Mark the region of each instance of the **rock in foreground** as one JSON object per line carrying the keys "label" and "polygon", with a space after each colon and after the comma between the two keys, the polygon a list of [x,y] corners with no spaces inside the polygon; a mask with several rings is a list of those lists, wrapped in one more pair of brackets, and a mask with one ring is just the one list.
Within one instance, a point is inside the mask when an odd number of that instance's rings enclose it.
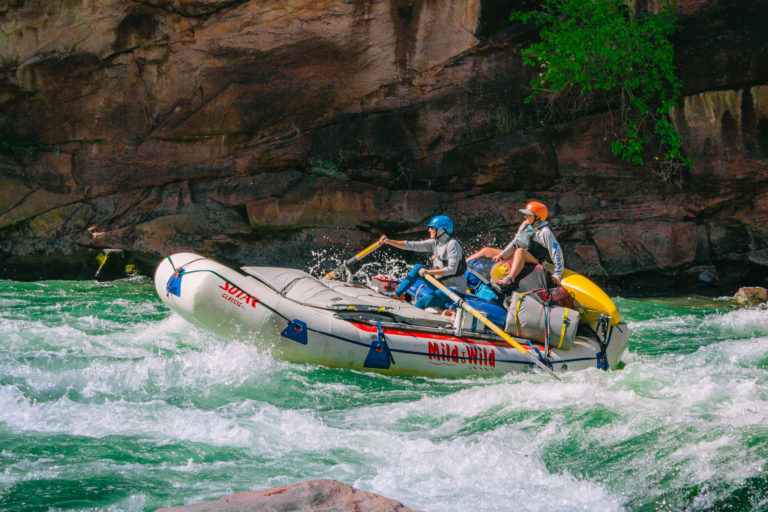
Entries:
{"label": "rock in foreground", "polygon": [[158,512],[253,512],[322,511],[326,512],[339,511],[372,512],[406,512],[415,510],[406,507],[399,502],[368,491],[363,491],[337,481],[325,479],[318,479],[290,485],[279,486],[259,491],[244,492],[227,496],[215,501],[183,506],[159,509]]}

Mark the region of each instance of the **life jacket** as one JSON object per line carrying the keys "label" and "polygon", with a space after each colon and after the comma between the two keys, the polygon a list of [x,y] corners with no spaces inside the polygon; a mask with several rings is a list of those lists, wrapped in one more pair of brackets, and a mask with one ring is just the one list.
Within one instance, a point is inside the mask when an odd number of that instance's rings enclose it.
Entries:
{"label": "life jacket", "polygon": [[[463,248],[459,243],[459,247],[462,249],[462,253],[459,259],[456,271],[451,274],[444,274],[438,278],[441,280],[458,276],[463,276],[467,269],[467,264],[464,255]],[[438,245],[436,242],[433,257],[433,262],[438,260],[441,264],[441,268],[447,268],[448,264],[448,260],[447,257],[442,257],[437,253]],[[448,239],[444,245],[448,244],[453,241],[459,242],[445,233],[440,236],[448,236]]]}

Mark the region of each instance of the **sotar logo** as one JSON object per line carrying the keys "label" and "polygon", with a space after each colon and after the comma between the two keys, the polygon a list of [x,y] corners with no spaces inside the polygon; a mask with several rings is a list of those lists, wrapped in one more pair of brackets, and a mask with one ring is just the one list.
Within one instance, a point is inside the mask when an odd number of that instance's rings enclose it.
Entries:
{"label": "sotar logo", "polygon": [[219,287],[220,289],[225,290],[221,297],[241,308],[245,308],[245,304],[249,304],[255,308],[256,304],[259,300],[226,281],[224,285]]}
{"label": "sotar logo", "polygon": [[446,343],[428,342],[428,357],[437,361],[467,364],[477,366],[495,367],[495,352],[493,348],[488,348],[477,346],[468,345],[463,347]]}

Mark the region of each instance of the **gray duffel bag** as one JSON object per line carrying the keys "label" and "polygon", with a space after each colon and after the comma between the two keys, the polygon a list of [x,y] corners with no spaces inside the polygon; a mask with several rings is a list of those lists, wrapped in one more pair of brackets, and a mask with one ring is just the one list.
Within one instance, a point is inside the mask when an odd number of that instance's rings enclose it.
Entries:
{"label": "gray duffel bag", "polygon": [[518,337],[542,343],[546,342],[547,319],[549,321],[550,333],[549,343],[551,348],[568,350],[572,347],[581,315],[578,311],[560,306],[546,306],[533,297],[524,293],[515,292],[504,302],[507,309],[505,332]]}

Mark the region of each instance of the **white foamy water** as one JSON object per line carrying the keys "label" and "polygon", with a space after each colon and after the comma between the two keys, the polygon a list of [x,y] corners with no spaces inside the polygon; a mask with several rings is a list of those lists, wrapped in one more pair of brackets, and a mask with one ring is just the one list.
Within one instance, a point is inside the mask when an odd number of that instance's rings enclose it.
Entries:
{"label": "white foamy water", "polygon": [[[249,345],[225,340],[195,328],[158,307],[151,289],[127,299],[123,292],[92,307],[93,297],[103,289],[78,288],[69,304],[41,304],[24,291],[0,299],[14,305],[0,314],[0,509],[24,509],[22,496],[36,495],[45,508],[116,510],[142,510],[218,498],[225,494],[318,478],[331,478],[399,500],[409,507],[430,511],[709,510],[746,494],[746,510],[764,507],[768,465],[768,322],[765,309],[684,308],[653,302],[620,301],[628,310],[633,335],[624,370],[607,373],[594,369],[566,374],[560,383],[539,372],[488,379],[443,380],[395,377],[279,362]],[[26,302],[35,312],[25,316],[18,301]]]}

